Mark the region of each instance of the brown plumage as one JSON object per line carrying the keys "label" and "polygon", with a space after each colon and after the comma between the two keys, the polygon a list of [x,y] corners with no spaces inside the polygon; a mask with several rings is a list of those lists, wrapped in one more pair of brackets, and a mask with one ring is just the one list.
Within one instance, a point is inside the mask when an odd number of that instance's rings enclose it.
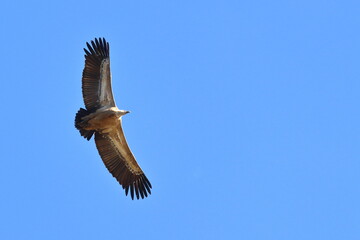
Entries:
{"label": "brown plumage", "polygon": [[109,43],[103,38],[95,39],[95,41],[91,41],[91,45],[86,43],[88,49],[84,49],[85,53],[85,66],[83,71],[82,84],[82,90],[84,102],[86,109],[80,108],[75,118],[75,127],[79,130],[81,135],[89,141],[95,133],[95,143],[101,157],[106,167],[112,175],[121,184],[127,196],[129,189],[132,200],[136,194],[136,199],[147,197],[151,192],[152,187],[149,181],[138,164],[128,145],[123,132],[121,117],[130,111],[119,110],[116,106],[113,96],[111,85],[110,58],[109,53]]}

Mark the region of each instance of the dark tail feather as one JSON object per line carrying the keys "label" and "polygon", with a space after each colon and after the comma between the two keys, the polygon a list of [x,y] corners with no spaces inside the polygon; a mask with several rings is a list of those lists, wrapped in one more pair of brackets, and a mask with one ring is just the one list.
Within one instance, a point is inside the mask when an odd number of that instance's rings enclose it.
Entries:
{"label": "dark tail feather", "polygon": [[80,108],[80,109],[77,113],[75,119],[75,126],[79,131],[81,135],[82,136],[88,140],[90,140],[95,131],[93,130],[86,130],[81,127],[82,120],[82,116],[83,117],[89,114],[90,113],[86,110],[82,108]]}

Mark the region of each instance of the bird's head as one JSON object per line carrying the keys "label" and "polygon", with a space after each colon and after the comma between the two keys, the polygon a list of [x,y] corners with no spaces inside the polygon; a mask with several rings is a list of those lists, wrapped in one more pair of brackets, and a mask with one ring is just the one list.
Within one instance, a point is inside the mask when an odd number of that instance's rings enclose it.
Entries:
{"label": "bird's head", "polygon": [[130,111],[124,110],[118,110],[117,115],[120,117],[129,113],[130,113]]}

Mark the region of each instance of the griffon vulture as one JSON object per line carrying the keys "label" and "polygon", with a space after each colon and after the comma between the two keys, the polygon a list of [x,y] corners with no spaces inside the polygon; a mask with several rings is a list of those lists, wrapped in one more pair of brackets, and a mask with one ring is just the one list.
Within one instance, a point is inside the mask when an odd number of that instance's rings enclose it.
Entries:
{"label": "griffon vulture", "polygon": [[137,199],[147,197],[151,192],[152,186],[137,162],[128,145],[123,132],[122,125],[122,116],[130,112],[129,111],[119,110],[116,105],[113,96],[111,84],[111,79],[109,49],[109,43],[103,38],[95,39],[95,41],[91,41],[91,45],[86,43],[88,49],[84,49],[85,53],[85,65],[82,76],[82,90],[83,98],[86,109],[80,108],[75,117],[75,127],[79,130],[81,135],[89,141],[95,133],[95,142],[99,153],[106,167],[112,175],[122,186],[127,196],[130,189],[131,198],[134,199],[134,192]]}

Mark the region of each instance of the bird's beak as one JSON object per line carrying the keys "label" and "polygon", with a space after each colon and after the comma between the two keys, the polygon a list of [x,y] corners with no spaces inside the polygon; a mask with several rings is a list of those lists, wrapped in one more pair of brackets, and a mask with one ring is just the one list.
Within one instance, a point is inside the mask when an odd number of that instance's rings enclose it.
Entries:
{"label": "bird's beak", "polygon": [[130,111],[125,111],[125,115],[126,114],[130,113]]}

